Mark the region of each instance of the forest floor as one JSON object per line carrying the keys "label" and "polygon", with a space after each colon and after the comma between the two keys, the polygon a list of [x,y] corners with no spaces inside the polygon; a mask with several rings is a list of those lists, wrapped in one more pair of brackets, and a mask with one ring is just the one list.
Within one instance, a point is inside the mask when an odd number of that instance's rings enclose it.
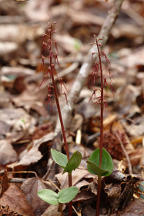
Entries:
{"label": "forest floor", "polygon": [[[87,159],[94,149],[98,147],[100,138],[100,107],[98,99],[100,91],[100,82],[98,78],[95,82],[95,86],[91,80],[91,75],[93,71],[93,65],[90,67],[84,83],[79,82],[80,88],[72,102],[70,96],[74,91],[74,86],[81,67],[87,60],[87,55],[94,42],[93,34],[98,35],[112,5],[112,0],[77,0],[73,1],[59,0],[29,0],[25,1],[19,0],[0,0],[0,190],[0,215],[14,216],[50,216],[59,215],[58,206],[49,205],[38,197],[37,193],[40,189],[49,188],[55,190],[55,187],[64,188],[68,185],[67,175],[52,161],[50,149],[54,148],[64,153],[63,141],[60,132],[59,120],[57,114],[57,110],[52,89],[48,79],[42,82],[46,73],[48,61],[43,69],[41,55],[47,56],[47,50],[42,50],[43,35],[51,22],[55,22],[55,31],[54,35],[57,46],[57,53],[59,64],[56,65],[57,72],[56,77],[58,86],[60,104],[63,116],[67,113],[63,108],[68,106],[69,114],[64,120],[70,155],[77,150],[82,153],[82,161],[80,167],[73,172],[73,184],[79,188],[79,193],[73,201],[74,210],[72,215],[83,216],[95,216],[97,189],[97,177],[89,173],[86,168]],[[144,0],[124,0],[117,19],[110,32],[104,50],[110,62],[109,71],[103,58],[103,63],[105,82],[104,95],[105,99],[104,118],[104,146],[111,155],[114,163],[114,170],[110,177],[104,177],[101,195],[101,215],[144,216]],[[68,215],[68,207],[64,204],[63,209],[64,215]],[[93,99],[92,95],[95,89],[97,93]]]}

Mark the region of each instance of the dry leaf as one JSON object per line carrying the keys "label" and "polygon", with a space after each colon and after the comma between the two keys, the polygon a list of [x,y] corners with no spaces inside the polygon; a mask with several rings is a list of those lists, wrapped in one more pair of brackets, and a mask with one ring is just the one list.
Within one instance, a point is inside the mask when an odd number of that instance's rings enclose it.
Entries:
{"label": "dry leaf", "polygon": [[1,121],[5,122],[9,126],[11,130],[9,130],[10,134],[5,134],[6,137],[10,137],[11,138],[13,142],[19,139],[24,135],[26,131],[30,133],[34,130],[35,120],[32,116],[28,115],[27,112],[20,108],[16,109],[12,108],[7,108],[0,110],[0,115]]}
{"label": "dry leaf", "polygon": [[123,212],[121,212],[121,216],[143,216],[144,214],[144,200],[140,199],[134,199],[136,200],[132,200],[128,207],[127,206]]}
{"label": "dry leaf", "polygon": [[0,164],[3,165],[13,162],[17,160],[17,155],[15,151],[12,146],[8,140],[0,140]]}
{"label": "dry leaf", "polygon": [[24,216],[34,216],[34,215],[31,208],[26,199],[24,194],[15,184],[11,184],[7,191],[5,191],[3,195],[0,199],[0,205],[7,206],[9,206],[10,209]]}
{"label": "dry leaf", "polygon": [[35,163],[41,159],[42,157],[42,155],[40,151],[39,150],[40,145],[45,142],[47,142],[53,139],[55,135],[54,133],[50,133],[46,135],[39,139],[33,141],[33,145],[31,149],[26,149],[20,154],[20,158],[19,162],[18,162],[8,165],[9,168],[13,168],[21,165],[23,166],[27,166],[33,163]]}
{"label": "dry leaf", "polygon": [[35,178],[31,178],[26,180],[25,181],[22,185],[21,188],[24,193],[25,193],[27,201],[29,202],[30,206],[32,206],[33,211],[35,216],[40,216],[45,210],[48,206],[48,204],[40,199],[37,195],[37,193],[38,191],[46,188],[44,184],[39,179]]}

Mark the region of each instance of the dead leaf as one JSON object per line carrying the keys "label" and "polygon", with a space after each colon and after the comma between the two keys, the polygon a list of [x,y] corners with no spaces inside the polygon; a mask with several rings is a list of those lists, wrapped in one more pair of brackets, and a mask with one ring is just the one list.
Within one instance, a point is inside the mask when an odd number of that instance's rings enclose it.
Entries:
{"label": "dead leaf", "polygon": [[135,166],[139,164],[142,165],[140,162],[140,160],[141,162],[144,157],[144,148],[142,147],[143,148],[138,148],[134,150],[129,153],[130,160],[132,165]]}
{"label": "dead leaf", "polygon": [[144,47],[140,47],[142,48],[139,48],[135,50],[133,50],[133,52],[127,56],[121,59],[120,62],[125,65],[127,65],[127,66],[132,68],[132,67],[140,65],[144,65],[143,59],[144,57]]}
{"label": "dead leaf", "polygon": [[[74,170],[72,174],[73,178],[73,185],[81,187],[81,184],[79,184],[80,180],[82,180],[84,178],[96,178],[96,176],[89,173],[88,170],[87,170],[82,167],[80,168],[82,169],[78,169]],[[67,175],[68,177],[67,173],[62,174],[62,173],[58,174],[57,173],[56,177],[60,183],[62,189],[63,188],[68,187],[68,180]],[[84,186],[89,185],[89,182],[86,183],[85,181],[86,185]]]}
{"label": "dead leaf", "polygon": [[8,137],[14,142],[19,139],[23,136],[24,136],[25,132],[27,132],[32,133],[34,129],[35,122],[36,122],[34,118],[31,116],[27,114],[27,112],[20,108],[16,109],[12,108],[7,108],[0,110],[0,113],[1,121],[5,122],[9,127],[9,131],[7,131],[12,133],[8,133],[4,135],[7,137]]}
{"label": "dead leaf", "polygon": [[53,139],[55,135],[54,133],[50,133],[46,135],[39,139],[33,141],[33,144],[31,149],[26,149],[20,154],[20,158],[19,162],[16,162],[7,166],[10,168],[13,168],[21,165],[23,166],[27,166],[33,163],[35,163],[41,159],[42,157],[42,155],[40,151],[39,150],[40,145],[45,142],[47,142]]}
{"label": "dead leaf", "polygon": [[37,195],[37,193],[39,190],[46,189],[45,185],[42,182],[42,181],[36,178],[32,178],[25,180],[26,181],[22,184],[21,188],[24,193],[25,193],[27,201],[29,202],[30,206],[32,206],[33,211],[35,216],[40,216],[45,210],[48,206],[48,203],[45,202],[40,199]]}
{"label": "dead leaf", "polygon": [[10,75],[17,76],[21,75],[22,76],[27,76],[34,75],[35,73],[35,71],[31,69],[23,67],[13,67],[3,66],[1,69],[1,75],[5,75],[6,76]]}
{"label": "dead leaf", "polygon": [[0,42],[0,55],[1,57],[5,55],[9,55],[7,54],[12,53],[14,52],[18,49],[18,45],[16,43],[12,42]]}
{"label": "dead leaf", "polygon": [[6,140],[0,140],[0,164],[3,165],[13,162],[17,160],[17,155],[15,151],[10,143],[10,141]]}
{"label": "dead leaf", "polygon": [[143,136],[144,132],[144,116],[142,115],[137,118],[133,118],[132,120],[133,122],[134,123],[130,124],[125,121],[123,121],[123,125],[128,133],[129,134],[132,136],[136,137],[139,136]]}
{"label": "dead leaf", "polygon": [[16,106],[20,107],[24,107],[27,111],[30,111],[32,109],[39,113],[41,115],[45,116],[47,113],[45,108],[44,107],[44,101],[47,96],[47,86],[44,90],[43,88],[41,91],[39,86],[38,89],[36,85],[30,85],[32,86],[27,86],[27,88],[23,93],[16,97],[13,97],[12,100]]}
{"label": "dead leaf", "polygon": [[7,171],[5,170],[3,174],[2,175],[1,177],[0,175],[0,198],[2,196],[4,192],[8,189],[9,185],[9,180],[7,175]]}
{"label": "dead leaf", "polygon": [[42,215],[43,216],[55,216],[53,215],[57,216],[61,216],[61,213],[58,212],[58,205],[50,205]]}
{"label": "dead leaf", "polygon": [[128,206],[128,208],[127,206],[123,212],[121,212],[121,216],[143,216],[144,214],[144,200],[140,199],[136,199],[132,201],[131,202]]}
{"label": "dead leaf", "polygon": [[10,209],[24,216],[34,216],[33,212],[32,211],[30,206],[26,200],[24,193],[14,184],[11,184],[7,191],[5,191],[3,195],[0,199],[0,205],[7,206],[5,205],[9,206]]}
{"label": "dead leaf", "polygon": [[[37,37],[38,36],[42,35],[43,31],[41,27],[39,26],[33,26],[25,25],[24,23],[22,24],[14,24],[0,25],[0,29],[1,33],[0,37],[0,41],[13,45],[13,49],[16,48],[17,48],[17,43],[21,43],[25,41],[26,40],[31,40]],[[10,42],[7,42],[8,41]]]}

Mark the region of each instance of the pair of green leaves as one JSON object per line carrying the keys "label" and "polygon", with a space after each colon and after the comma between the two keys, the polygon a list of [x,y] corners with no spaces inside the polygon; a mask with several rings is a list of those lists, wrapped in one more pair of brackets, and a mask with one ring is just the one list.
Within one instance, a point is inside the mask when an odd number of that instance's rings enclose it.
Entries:
{"label": "pair of green leaves", "polygon": [[[56,205],[60,203],[67,203],[73,200],[76,195],[78,194],[78,188],[73,186],[65,189],[62,189],[61,191],[57,193],[51,190],[47,189],[42,190],[38,192],[38,196],[43,200],[48,203],[54,205]],[[68,160],[66,155],[53,149],[51,149],[51,152],[53,160],[64,169],[64,172],[66,172],[70,173],[77,168],[80,164],[82,157],[81,153],[77,151],[74,153],[73,153],[72,157]]]}
{"label": "pair of green leaves", "polygon": [[53,149],[51,149],[51,152],[53,160],[64,169],[64,172],[66,172],[70,173],[77,168],[80,164],[82,157],[81,153],[77,151],[73,153],[73,154],[69,160],[68,160],[66,155]]}
{"label": "pair of green leaves", "polygon": [[[93,174],[101,176],[108,176],[112,173],[113,169],[113,162],[110,154],[103,148],[102,151],[102,160],[101,169],[99,166],[100,151],[98,147],[91,155],[88,159],[87,164],[88,171]],[[73,153],[73,154],[69,161],[68,160],[66,155],[53,149],[51,149],[51,152],[53,160],[64,169],[64,172],[66,172],[70,173],[77,168],[80,164],[82,157],[81,153],[77,151]]]}
{"label": "pair of green leaves", "polygon": [[[102,163],[100,168],[99,165],[100,150],[98,149],[95,150],[88,159],[87,164],[88,171],[93,174],[100,176],[107,176],[111,174],[113,170],[113,164],[111,156],[103,147],[102,154]],[[57,193],[51,190],[47,189],[42,190],[38,192],[38,196],[43,200],[48,203],[54,205],[56,205],[60,203],[67,203],[73,200],[74,198],[78,193],[78,188],[73,186],[65,189],[63,189]],[[68,160],[66,155],[53,149],[51,149],[51,152],[53,160],[64,169],[64,172],[66,172],[70,173],[77,168],[80,164],[82,157],[81,153],[77,151],[74,153],[73,153],[72,157]]]}
{"label": "pair of green leaves", "polygon": [[[103,148],[102,151],[102,160],[101,169],[99,166],[100,151],[98,147],[91,155],[88,159],[87,164],[88,171],[93,174],[101,176],[108,176],[112,173],[113,169],[113,162],[110,154]],[[53,160],[64,169],[64,172],[66,172],[70,173],[78,167],[81,161],[82,157],[81,153],[77,151],[74,153],[73,154],[69,161],[68,160],[66,155],[53,149],[51,149],[51,152]]]}
{"label": "pair of green leaves", "polygon": [[57,193],[51,190],[47,189],[40,190],[38,193],[38,196],[44,201],[50,204],[55,205],[59,204],[60,203],[67,203],[73,200],[74,198],[78,193],[78,188],[73,186],[65,189],[63,189]]}
{"label": "pair of green leaves", "polygon": [[102,151],[102,158],[101,169],[99,166],[100,151],[99,148],[95,150],[88,159],[87,164],[88,171],[93,174],[100,176],[108,176],[112,173],[113,169],[113,162],[110,154],[103,148]]}

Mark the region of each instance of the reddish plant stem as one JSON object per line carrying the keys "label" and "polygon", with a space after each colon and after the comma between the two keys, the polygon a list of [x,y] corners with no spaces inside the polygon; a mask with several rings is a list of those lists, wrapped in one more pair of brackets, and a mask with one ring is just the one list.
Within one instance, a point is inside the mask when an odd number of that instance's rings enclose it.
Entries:
{"label": "reddish plant stem", "polygon": [[101,90],[101,98],[100,102],[101,100],[100,106],[101,106],[100,121],[100,142],[99,147],[100,151],[99,166],[100,167],[101,167],[102,161],[102,157],[103,141],[103,120],[104,104],[104,92],[103,94],[104,90],[103,92],[104,87],[103,78],[103,71],[102,67],[101,54],[97,38],[96,41],[96,43],[98,52],[99,64],[100,70],[100,74]]}
{"label": "reddish plant stem", "polygon": [[[66,135],[63,121],[61,109],[58,97],[58,95],[57,87],[54,76],[55,73],[56,75],[55,64],[58,63],[57,52],[57,47],[55,42],[53,39],[53,35],[54,31],[53,24],[51,24],[48,28],[46,32],[46,34],[44,34],[44,37],[42,49],[43,53],[42,58],[42,63],[44,67],[44,61],[45,57],[48,57],[49,62],[48,73],[47,73],[50,77],[51,79],[54,92],[55,100],[58,112],[59,120],[60,120],[61,130],[63,138],[65,151],[66,151],[67,159],[69,160],[70,158],[69,153],[69,149],[68,144],[66,139]],[[70,173],[68,173],[68,182],[70,188],[72,185],[72,174]],[[69,216],[72,216],[72,202],[70,202],[69,205]],[[48,53],[47,55],[46,49],[48,49]]]}
{"label": "reddish plant stem", "polygon": [[[63,139],[64,141],[65,149],[68,160],[69,160],[69,150],[66,138],[64,126],[62,117],[61,110],[58,97],[57,89],[54,78],[53,72],[50,73],[54,89],[55,99],[58,112],[60,122],[61,126]],[[53,68],[52,70],[54,70]]]}
{"label": "reddish plant stem", "polygon": [[98,184],[97,193],[97,197],[96,210],[96,216],[99,216],[100,203],[100,199],[101,187],[101,176],[98,176]]}
{"label": "reddish plant stem", "polygon": [[[52,61],[53,56],[52,55],[52,49],[50,45],[50,54],[49,58],[50,62],[50,74],[52,82],[52,83],[54,90],[56,104],[58,112],[60,122],[61,126],[62,134],[64,142],[66,154],[69,161],[69,151],[68,144],[66,138],[65,130],[62,117],[61,110],[58,97],[57,88],[54,77],[55,69],[54,65]],[[52,32],[50,32],[50,41],[52,41]]]}
{"label": "reddish plant stem", "polygon": [[[97,38],[96,40],[96,44],[98,52],[99,64],[100,70],[100,74],[101,90],[101,100],[100,104],[101,108],[100,119],[100,140],[99,149],[100,153],[99,160],[99,167],[101,168],[102,161],[102,157],[103,143],[103,120],[104,104],[104,94],[103,90],[104,86],[103,79],[103,71],[102,67],[101,54]],[[100,204],[101,187],[101,176],[98,176],[98,188],[97,195],[96,212],[96,216],[99,216]]]}
{"label": "reddish plant stem", "polygon": [[[53,66],[51,64],[51,70],[50,74],[52,81],[52,82],[54,89],[55,99],[58,112],[60,122],[61,126],[62,134],[64,142],[66,154],[69,161],[69,152],[68,143],[67,143],[65,131],[62,117],[61,110],[58,97],[57,89],[54,78],[54,70],[55,70]],[[72,176],[70,172],[68,175],[68,179],[69,187],[73,186],[72,185]],[[69,205],[69,216],[73,215],[72,214],[72,202],[70,202]]]}

